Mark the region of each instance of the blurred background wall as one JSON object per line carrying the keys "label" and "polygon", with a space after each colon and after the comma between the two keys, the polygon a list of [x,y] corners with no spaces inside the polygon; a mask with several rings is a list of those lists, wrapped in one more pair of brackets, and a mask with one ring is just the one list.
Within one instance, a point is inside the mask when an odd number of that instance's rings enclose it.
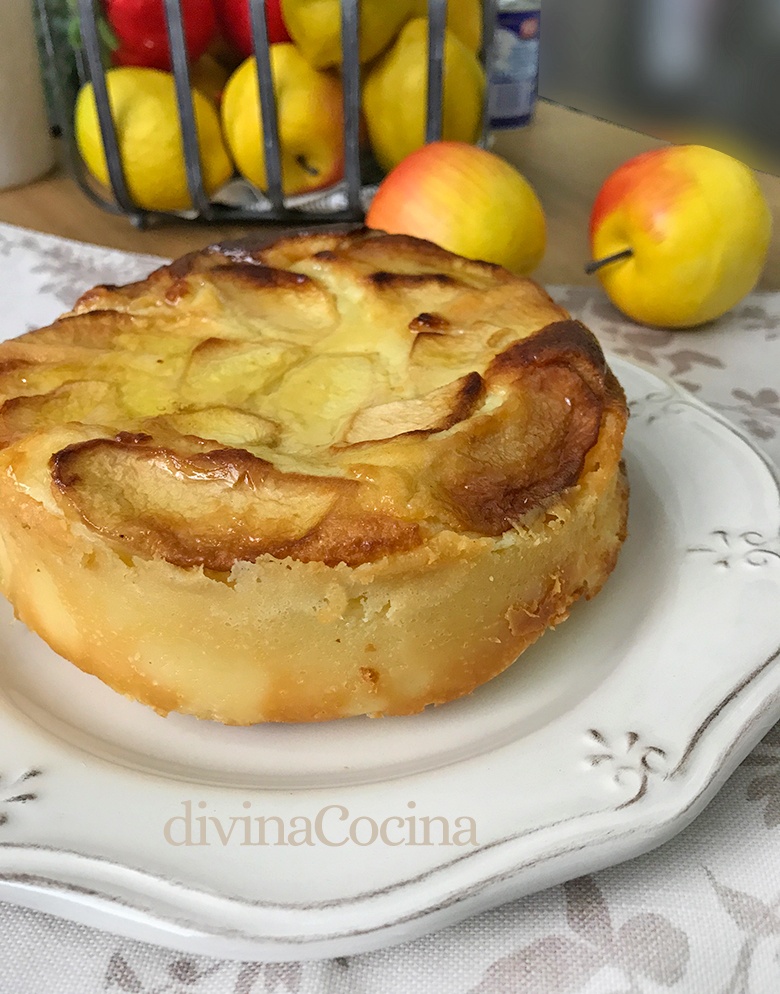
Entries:
{"label": "blurred background wall", "polygon": [[707,141],[776,169],[780,163],[780,0],[543,0],[540,63],[540,96],[679,141]]}

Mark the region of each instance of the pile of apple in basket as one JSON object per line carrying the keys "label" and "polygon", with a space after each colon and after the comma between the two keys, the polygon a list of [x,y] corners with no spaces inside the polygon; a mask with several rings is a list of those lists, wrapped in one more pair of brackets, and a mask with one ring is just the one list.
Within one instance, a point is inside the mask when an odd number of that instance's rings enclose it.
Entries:
{"label": "pile of apple in basket", "polygon": [[[363,140],[387,174],[366,217],[370,227],[426,238],[467,257],[498,263],[517,273],[529,273],[540,263],[545,249],[545,211],[530,184],[506,161],[471,144],[478,137],[485,79],[478,57],[482,16],[480,0],[449,0],[444,50],[443,140],[424,146],[427,88],[427,0],[360,0]],[[644,154],[620,166],[605,182],[594,203],[590,226],[592,264],[612,302],[634,320],[663,327],[693,327],[714,319],[732,307],[755,286],[764,264],[771,233],[771,213],[751,169],[723,153],[701,146],[668,146]],[[110,39],[112,64],[106,77],[127,188],[138,206],[152,210],[181,210],[191,206],[162,0],[104,0],[102,36]],[[283,192],[288,195],[329,187],[343,176],[343,111],[339,70],[341,52],[339,0],[267,0],[266,14],[278,118]],[[181,0],[204,185],[210,196],[237,173],[262,191],[267,185],[248,3],[244,0]],[[75,134],[85,163],[98,182],[110,184],[92,87],[88,83],[78,96]]]}

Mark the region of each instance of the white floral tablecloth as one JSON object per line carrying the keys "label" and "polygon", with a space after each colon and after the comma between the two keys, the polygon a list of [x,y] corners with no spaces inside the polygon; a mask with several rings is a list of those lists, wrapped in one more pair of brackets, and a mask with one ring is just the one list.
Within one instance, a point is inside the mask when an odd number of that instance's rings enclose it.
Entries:
{"label": "white floral tablecloth", "polygon": [[[647,856],[512,903],[436,934],[390,949],[354,957],[299,964],[234,963],[201,958],[123,939],[51,916],[0,903],[0,994],[324,994],[660,994],[778,994],[780,990],[780,726],[776,726],[741,766],[705,812],[683,834]],[[605,348],[670,376],[739,425],[780,465],[780,293],[754,294],[718,322],[696,332],[670,332],[640,327],[621,317],[595,287],[550,287],[551,294],[598,335]],[[46,324],[71,305],[79,293],[99,282],[124,282],[146,275],[160,260],[89,246],[0,224],[0,338]]]}

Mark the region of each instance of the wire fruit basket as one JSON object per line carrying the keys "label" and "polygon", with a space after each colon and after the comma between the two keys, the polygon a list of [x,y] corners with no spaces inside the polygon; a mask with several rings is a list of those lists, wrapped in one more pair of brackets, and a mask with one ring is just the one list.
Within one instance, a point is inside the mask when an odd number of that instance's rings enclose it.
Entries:
{"label": "wire fruit basket", "polygon": [[[209,197],[205,188],[180,0],[163,0],[187,183],[193,208],[179,211],[149,210],[138,205],[129,192],[122,160],[116,120],[110,102],[95,0],[76,0],[79,29],[74,47],[79,86],[92,84],[111,192],[95,185],[78,148],[74,120],[74,101],[63,79],[63,40],[53,28],[50,0],[36,0],[54,123],[63,140],[67,167],[85,194],[103,209],[127,217],[139,228],[177,218],[210,223],[255,222],[302,224],[360,221],[377,185],[377,167],[361,151],[361,65],[359,56],[360,16],[359,0],[340,0],[341,76],[344,128],[344,177],[328,189],[290,196],[283,195],[279,128],[266,17],[266,0],[248,0],[254,55],[256,59],[260,131],[268,188],[261,190],[241,180],[237,185],[240,195]],[[437,140],[442,136],[447,0],[427,0],[428,26],[425,143]],[[482,0],[482,39],[479,60],[489,80],[498,0]],[[484,87],[479,144],[485,145],[488,132],[488,85]]]}

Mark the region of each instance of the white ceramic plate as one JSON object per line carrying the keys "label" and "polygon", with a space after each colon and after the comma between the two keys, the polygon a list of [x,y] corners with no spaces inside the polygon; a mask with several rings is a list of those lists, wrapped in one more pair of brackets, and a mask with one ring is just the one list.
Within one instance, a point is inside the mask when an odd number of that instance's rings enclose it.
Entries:
{"label": "white ceramic plate", "polygon": [[[466,699],[408,718],[347,720],[320,725],[229,728],[180,716],[163,718],[122,698],[57,656],[6,611],[0,633],[0,897],[143,939],[221,957],[295,959],[355,953],[429,932],[501,902],[639,854],[665,841],[688,824],[780,714],[780,495],[777,478],[766,461],[734,428],[694,399],[651,374],[616,358],[611,361],[633,405],[625,450],[631,485],[630,535],[615,572],[598,599],[574,607],[570,620],[536,644],[508,671]],[[261,845],[259,818],[266,818],[266,845]]]}

